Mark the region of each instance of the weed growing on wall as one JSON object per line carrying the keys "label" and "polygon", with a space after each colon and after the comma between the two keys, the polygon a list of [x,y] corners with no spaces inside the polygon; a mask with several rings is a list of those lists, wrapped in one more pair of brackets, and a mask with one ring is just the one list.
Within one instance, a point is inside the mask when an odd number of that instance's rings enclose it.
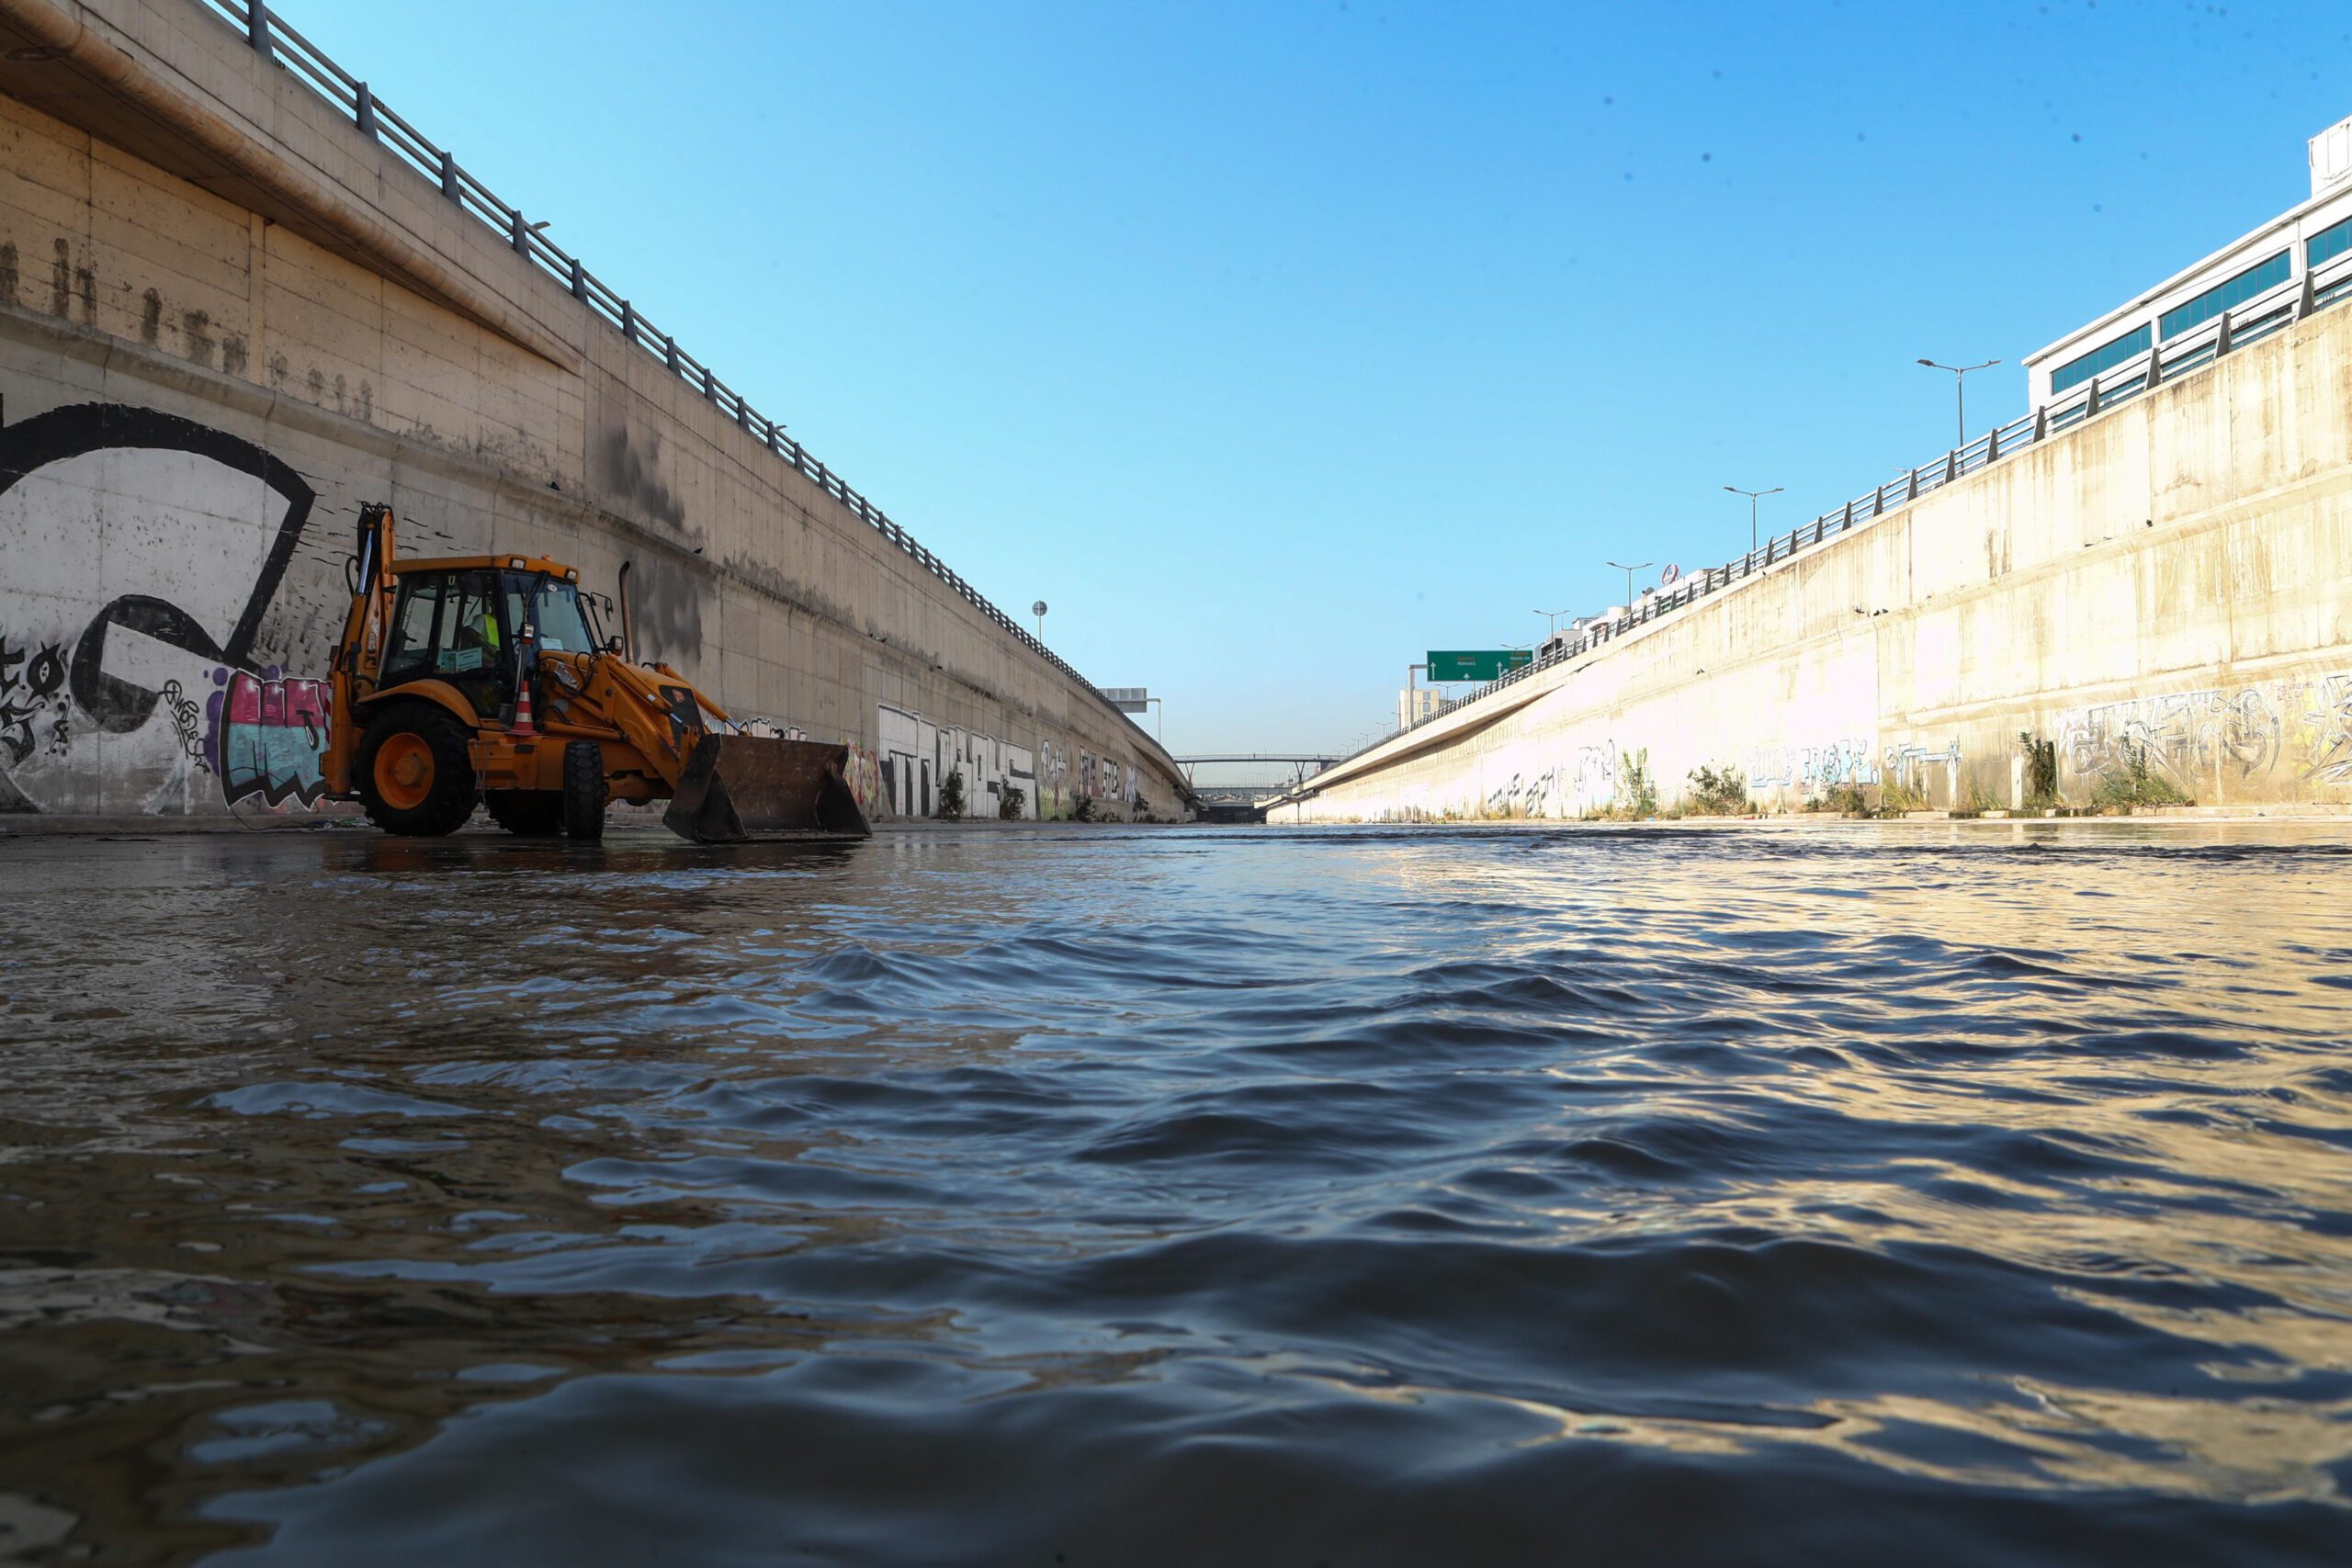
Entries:
{"label": "weed growing on wall", "polygon": [[1895,814],[1927,808],[1928,803],[1924,793],[1915,789],[1898,779],[1889,779],[1882,785],[1880,808],[1883,813]]}
{"label": "weed growing on wall", "polygon": [[1611,814],[1639,820],[1656,817],[1659,808],[1655,781],[1650,773],[1646,747],[1633,753],[1622,753],[1617,793]]}
{"label": "weed growing on wall", "polygon": [[1091,822],[1097,819],[1092,798],[1081,794],[1077,798],[1067,820],[1077,822]]}
{"label": "weed growing on wall", "polygon": [[2122,748],[2123,767],[2109,771],[2101,778],[2094,796],[2094,805],[2102,810],[2127,810],[2135,807],[2190,805],[2192,798],[2165,777],[2152,771],[2145,745],[2126,741]]}
{"label": "weed growing on wall", "polygon": [[1736,766],[1726,766],[1719,771],[1703,765],[1688,774],[1690,788],[1688,808],[1694,813],[1705,815],[1741,815],[1754,810],[1744,775]]}
{"label": "weed growing on wall", "polygon": [[941,820],[960,820],[965,815],[966,807],[964,777],[958,769],[949,772],[942,782],[936,814]]}
{"label": "weed growing on wall", "polygon": [[1803,805],[1805,811],[1843,816],[1868,816],[1871,812],[1871,805],[1862,786],[1849,783],[1835,785],[1822,796],[1807,798]]}
{"label": "weed growing on wall", "polygon": [[2046,809],[2059,805],[2057,776],[2056,749],[2054,740],[2041,740],[2031,733],[2020,731],[2018,738],[2020,750],[2025,759],[2025,808],[2034,810]]}
{"label": "weed growing on wall", "polygon": [[1017,786],[1008,785],[1001,791],[998,812],[999,818],[1006,820],[1016,820],[1022,817],[1026,799],[1025,792]]}

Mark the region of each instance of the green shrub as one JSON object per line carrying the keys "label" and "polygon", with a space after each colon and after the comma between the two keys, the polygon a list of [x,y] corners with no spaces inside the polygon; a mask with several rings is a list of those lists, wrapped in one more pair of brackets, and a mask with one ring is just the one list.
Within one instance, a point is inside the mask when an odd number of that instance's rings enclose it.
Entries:
{"label": "green shrub", "polygon": [[1727,766],[1719,771],[1703,765],[1688,774],[1690,788],[1689,806],[1693,812],[1709,815],[1740,815],[1754,809],[1744,776],[1737,768]]}
{"label": "green shrub", "polygon": [[1618,783],[1618,801],[1624,816],[1635,820],[1646,819],[1657,815],[1658,804],[1655,781],[1650,773],[1646,747],[1635,752],[1621,754],[1621,768]]}
{"label": "green shrub", "polygon": [[954,821],[963,818],[966,807],[964,778],[959,769],[949,772],[942,782],[937,807],[936,815],[940,819]]}
{"label": "green shrub", "polygon": [[998,812],[999,818],[1006,820],[1021,819],[1026,800],[1025,792],[1017,786],[1008,785],[1004,785],[1001,793]]}

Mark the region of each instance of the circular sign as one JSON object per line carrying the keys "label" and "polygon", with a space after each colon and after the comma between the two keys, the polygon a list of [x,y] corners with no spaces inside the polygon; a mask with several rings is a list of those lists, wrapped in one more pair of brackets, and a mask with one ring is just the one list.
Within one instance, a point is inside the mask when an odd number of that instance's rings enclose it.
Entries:
{"label": "circular sign", "polygon": [[1661,585],[1669,586],[1678,581],[1680,575],[1679,565],[1669,564],[1664,570],[1661,578]]}
{"label": "circular sign", "polygon": [[1032,609],[1035,615],[1041,616],[1047,613],[1047,604],[1041,599],[1033,604]]}

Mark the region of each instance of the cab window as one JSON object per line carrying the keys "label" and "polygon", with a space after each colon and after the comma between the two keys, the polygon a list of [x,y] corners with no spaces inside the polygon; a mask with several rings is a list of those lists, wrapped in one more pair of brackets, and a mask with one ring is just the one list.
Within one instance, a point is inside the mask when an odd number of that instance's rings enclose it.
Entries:
{"label": "cab window", "polygon": [[505,607],[510,625],[522,626],[526,603],[529,604],[529,615],[541,652],[591,652],[595,645],[574,584],[510,571],[504,581]]}
{"label": "cab window", "polygon": [[513,682],[510,656],[512,637],[498,604],[498,575],[486,571],[414,573],[402,576],[379,679],[384,686],[431,677],[455,682],[479,707],[495,706]]}
{"label": "cab window", "polygon": [[379,675],[382,683],[389,685],[420,678],[430,672],[437,639],[436,627],[449,581],[448,574],[403,575]]}

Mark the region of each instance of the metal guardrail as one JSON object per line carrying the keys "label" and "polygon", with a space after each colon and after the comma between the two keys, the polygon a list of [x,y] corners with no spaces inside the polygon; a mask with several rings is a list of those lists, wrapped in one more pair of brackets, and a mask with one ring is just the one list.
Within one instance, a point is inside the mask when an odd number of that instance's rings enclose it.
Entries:
{"label": "metal guardrail", "polygon": [[[1342,765],[1547,670],[1558,667],[1795,554],[1878,518],[2183,374],[2209,366],[2236,349],[2352,297],[2352,253],[2293,278],[2197,328],[2149,348],[2056,400],[1793,529],[1720,568],[1705,569],[1645,599],[1615,621],[1593,624],[1552,650],[1461,697],[1442,702],[1435,709],[1331,764]],[[1311,778],[1295,794],[1314,789]]]}
{"label": "metal guardrail", "polygon": [[[475,217],[618,331],[630,344],[648,352],[768,447],[954,591],[983,615],[1083,689],[1102,698],[1101,692],[834,472],[718,378],[714,370],[646,320],[630,300],[586,270],[580,258],[567,253],[458,164],[452,151],[435,144],[376,96],[369,84],[345,71],[260,0],[198,0],[245,37],[256,53],[287,69],[322,97],[350,117],[357,129],[438,186],[447,199]],[[1148,742],[1152,738],[1128,716],[1119,716]]]}

